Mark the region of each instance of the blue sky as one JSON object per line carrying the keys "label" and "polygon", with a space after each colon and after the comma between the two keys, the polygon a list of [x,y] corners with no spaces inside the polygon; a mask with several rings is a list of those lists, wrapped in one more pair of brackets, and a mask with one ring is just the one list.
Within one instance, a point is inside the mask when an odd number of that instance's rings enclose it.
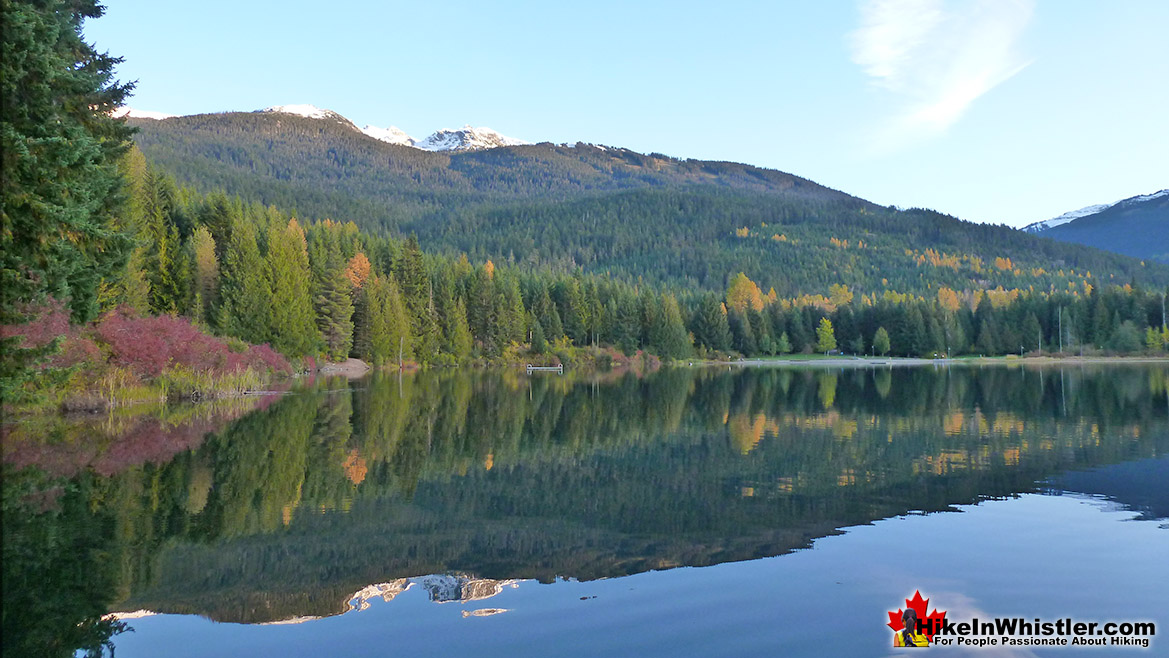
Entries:
{"label": "blue sky", "polygon": [[1162,0],[859,0],[827,2],[450,2],[443,0],[409,3],[346,0],[297,2],[107,0],[107,15],[85,25],[86,37],[101,49],[126,58],[118,77],[138,81],[132,107],[177,114],[253,109],[301,102],[335,110],[360,125],[397,126],[419,139],[438,129],[472,124],[530,141],[591,142],[690,158],[737,161],[787,171],[882,204],[929,207],[973,221],[1021,225],[1078,208],[1169,188],[1169,3]]}

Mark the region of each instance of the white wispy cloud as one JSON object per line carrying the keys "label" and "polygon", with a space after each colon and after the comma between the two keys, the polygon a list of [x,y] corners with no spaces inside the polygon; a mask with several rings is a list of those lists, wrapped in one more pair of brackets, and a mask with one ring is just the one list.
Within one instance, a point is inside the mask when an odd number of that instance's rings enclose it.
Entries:
{"label": "white wispy cloud", "polygon": [[874,84],[889,91],[900,103],[897,113],[878,140],[880,149],[902,146],[911,141],[940,134],[956,122],[976,99],[1021,71],[1030,63],[1018,51],[1018,43],[1033,13],[1034,0],[967,0],[959,3],[942,0],[860,0],[861,26],[849,35],[853,61],[868,75]]}

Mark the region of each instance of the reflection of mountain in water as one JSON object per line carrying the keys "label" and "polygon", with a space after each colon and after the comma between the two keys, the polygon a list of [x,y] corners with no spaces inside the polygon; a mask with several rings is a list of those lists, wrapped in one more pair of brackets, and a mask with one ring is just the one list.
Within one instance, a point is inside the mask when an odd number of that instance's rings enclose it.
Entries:
{"label": "reflection of mountain in water", "polygon": [[466,602],[482,600],[495,596],[502,592],[504,586],[515,585],[516,580],[495,580],[469,577],[460,575],[445,574],[427,576],[415,579],[428,593],[431,601],[438,603],[455,602]]}
{"label": "reflection of mountain in water", "polygon": [[1052,479],[1049,493],[1080,493],[1103,496],[1139,513],[1142,520],[1159,520],[1169,518],[1169,455],[1161,457],[1109,465],[1084,471],[1073,471],[1062,474]]}
{"label": "reflection of mountain in water", "polygon": [[[346,598],[345,611],[363,611],[371,608],[371,601],[379,598],[384,602],[390,602],[416,584],[426,590],[431,601],[437,603],[459,602],[464,603],[487,599],[500,594],[505,586],[517,587],[519,581],[513,580],[502,581],[478,578],[455,574],[436,574],[412,578],[401,578],[388,582],[367,585]],[[273,624],[301,623],[321,618],[317,616],[301,616],[264,623]],[[464,616],[484,616],[505,611],[501,609],[484,609],[464,613]],[[148,611],[138,611],[142,613],[113,613],[119,619],[131,619],[133,615],[156,614]]]}
{"label": "reflection of mountain in water", "polygon": [[[623,377],[601,383],[489,373],[421,373],[402,379],[378,376],[339,391],[311,388],[240,420],[167,464],[138,466],[110,478],[83,478],[64,504],[99,512],[107,550],[119,570],[109,574],[109,597],[119,608],[202,614],[223,621],[257,622],[338,614],[420,583],[436,601],[482,599],[513,579],[602,578],[682,565],[705,565],[788,553],[842,528],[916,510],[930,511],[1036,489],[1035,482],[1061,473],[1163,454],[1169,446],[1165,367],[1062,371],[1015,368],[817,371],[668,369],[648,378]],[[413,578],[419,573],[475,575]]]}

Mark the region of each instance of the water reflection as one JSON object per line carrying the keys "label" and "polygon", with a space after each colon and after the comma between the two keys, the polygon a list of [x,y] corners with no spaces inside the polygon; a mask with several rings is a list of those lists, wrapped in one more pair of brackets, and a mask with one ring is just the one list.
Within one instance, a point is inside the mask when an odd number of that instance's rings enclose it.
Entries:
{"label": "water reflection", "polygon": [[438,600],[465,600],[521,579],[603,578],[683,565],[696,566],[784,554],[846,527],[913,511],[939,511],[982,499],[1038,490],[1066,472],[1157,457],[1169,447],[1167,369],[1161,366],[1103,368],[857,369],[843,371],[671,369],[641,379],[630,374],[598,379],[499,373],[426,372],[404,377],[379,375],[356,382],[318,381],[197,440],[206,427],[175,429],[185,437],[173,458],[118,461],[91,454],[84,469],[29,470],[38,453],[27,440],[5,439],[5,607],[5,647],[13,633],[61,637],[62,647],[84,645],[70,630],[110,609],[195,613],[223,621],[260,623],[335,615],[420,584]]}

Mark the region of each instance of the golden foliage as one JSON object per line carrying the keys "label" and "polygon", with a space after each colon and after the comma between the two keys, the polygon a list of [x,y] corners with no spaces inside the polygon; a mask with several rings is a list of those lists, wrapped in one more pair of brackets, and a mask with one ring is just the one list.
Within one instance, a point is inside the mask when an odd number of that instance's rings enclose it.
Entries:
{"label": "golden foliage", "polygon": [[938,302],[942,308],[952,312],[959,310],[961,305],[957,293],[953,290],[947,287],[940,287],[937,293]]}
{"label": "golden foliage", "polygon": [[727,304],[734,310],[742,311],[749,307],[760,312],[764,306],[764,299],[761,291],[757,284],[747,277],[744,272],[740,272],[731,282],[726,295]]}
{"label": "golden foliage", "polygon": [[846,285],[840,284],[832,284],[829,289],[829,298],[833,306],[837,307],[851,302],[854,296],[853,292]]}
{"label": "golden foliage", "polygon": [[365,478],[368,471],[368,467],[365,459],[361,456],[355,447],[348,455],[342,466],[346,476],[354,485],[360,484]]}
{"label": "golden foliage", "polygon": [[347,278],[355,289],[360,289],[369,278],[371,271],[371,265],[368,259],[363,253],[359,251],[348,261],[346,269],[344,273]]}

